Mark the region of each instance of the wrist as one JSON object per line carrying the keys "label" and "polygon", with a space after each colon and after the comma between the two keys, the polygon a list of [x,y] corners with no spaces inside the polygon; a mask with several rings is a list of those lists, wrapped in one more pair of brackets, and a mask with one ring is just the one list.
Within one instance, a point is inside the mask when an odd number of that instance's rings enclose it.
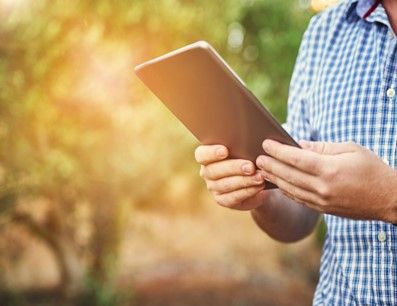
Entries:
{"label": "wrist", "polygon": [[252,208],[251,213],[255,220],[262,220],[262,221],[266,220],[266,223],[271,223],[276,221],[279,217],[279,211],[281,208],[279,204],[280,202],[280,193],[279,189],[273,189],[271,190],[266,190],[261,194],[264,196],[259,197],[258,205],[253,209]]}
{"label": "wrist", "polygon": [[278,189],[275,189],[271,190],[264,190],[259,193],[259,195],[256,200],[256,203],[255,207],[250,211],[255,212],[260,212],[261,214],[265,211],[267,211],[269,207],[274,201],[274,193],[278,191]]}

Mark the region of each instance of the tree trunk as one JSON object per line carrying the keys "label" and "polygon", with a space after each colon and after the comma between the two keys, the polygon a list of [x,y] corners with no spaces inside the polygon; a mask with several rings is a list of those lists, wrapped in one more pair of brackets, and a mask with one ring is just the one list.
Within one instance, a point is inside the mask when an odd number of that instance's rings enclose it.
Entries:
{"label": "tree trunk", "polygon": [[81,293],[84,288],[84,284],[85,270],[74,247],[72,242],[64,235],[54,232],[48,230],[39,225],[29,214],[21,213],[17,213],[12,217],[13,221],[19,223],[24,226],[34,235],[40,239],[50,248],[54,255],[58,265],[60,273],[60,282],[58,286],[61,292],[65,294],[65,296],[72,297]]}

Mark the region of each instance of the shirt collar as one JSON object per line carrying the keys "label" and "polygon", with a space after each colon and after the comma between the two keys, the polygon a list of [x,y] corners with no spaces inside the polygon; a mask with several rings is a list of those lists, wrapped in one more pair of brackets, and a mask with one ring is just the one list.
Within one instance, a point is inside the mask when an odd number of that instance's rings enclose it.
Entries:
{"label": "shirt collar", "polygon": [[[365,14],[371,9],[371,7],[375,5],[377,1],[375,0],[348,0],[348,4],[346,8],[345,15],[347,19],[353,18],[357,18],[364,19]],[[369,22],[380,22],[386,25],[389,25],[388,17],[385,10],[380,3],[376,8],[365,20]]]}
{"label": "shirt collar", "polygon": [[345,13],[345,17],[348,19],[354,16],[355,15],[357,16],[357,14],[355,14],[355,8],[356,8],[358,0],[350,0],[346,8]]}

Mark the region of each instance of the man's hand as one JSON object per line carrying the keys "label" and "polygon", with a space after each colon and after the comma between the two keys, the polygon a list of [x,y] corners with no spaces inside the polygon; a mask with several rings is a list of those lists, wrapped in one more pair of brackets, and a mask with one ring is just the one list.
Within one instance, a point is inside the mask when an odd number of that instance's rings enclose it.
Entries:
{"label": "man's hand", "polygon": [[388,166],[371,151],[359,145],[350,143],[301,142],[302,149],[289,146],[270,140],[264,140],[263,147],[268,156],[263,155],[257,158],[256,164],[262,171],[266,179],[278,185],[282,192],[297,202],[301,203],[319,212],[357,219],[365,219],[380,220],[393,223],[397,222],[397,172]]}
{"label": "man's hand", "polygon": [[219,205],[234,209],[243,210],[250,210],[258,207],[264,203],[267,193],[264,189],[264,179],[260,171],[257,170],[253,162],[247,160],[235,159],[227,159],[228,155],[228,151],[226,147],[221,145],[212,145],[210,146],[199,146],[195,152],[195,157],[198,163],[201,164],[200,175],[205,181],[208,189],[212,194]]}

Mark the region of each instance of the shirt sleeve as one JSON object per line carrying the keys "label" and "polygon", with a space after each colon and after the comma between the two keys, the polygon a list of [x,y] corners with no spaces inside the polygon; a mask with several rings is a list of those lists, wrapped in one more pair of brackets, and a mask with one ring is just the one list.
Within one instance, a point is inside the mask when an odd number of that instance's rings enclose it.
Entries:
{"label": "shirt sleeve", "polygon": [[313,141],[317,140],[310,123],[308,98],[311,92],[311,86],[314,73],[313,64],[313,57],[315,55],[312,49],[313,47],[311,42],[312,40],[315,20],[314,17],[311,21],[309,26],[304,35],[300,46],[291,81],[289,91],[287,119],[283,126],[286,130],[296,141],[305,140],[309,140]]}

